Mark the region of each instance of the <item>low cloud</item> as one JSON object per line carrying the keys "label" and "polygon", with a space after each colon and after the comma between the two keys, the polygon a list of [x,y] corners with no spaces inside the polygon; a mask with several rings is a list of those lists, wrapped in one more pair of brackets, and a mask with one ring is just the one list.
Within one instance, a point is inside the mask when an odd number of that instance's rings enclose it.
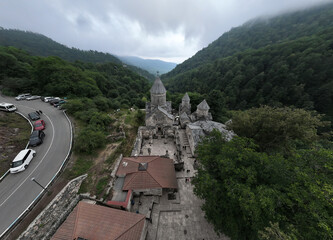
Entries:
{"label": "low cloud", "polygon": [[18,0],[14,1],[4,0],[0,2],[0,26],[7,28],[13,28],[41,33],[65,45],[87,50],[91,49],[121,55],[133,55],[148,58],[155,58],[180,62],[188,58],[213,41],[230,28],[235,27],[254,17],[265,15],[274,15],[284,12],[308,7],[320,3],[332,1],[326,0],[223,0],[142,0],[138,1],[128,0],[116,0],[112,1],[102,0],[97,1],[81,0],[68,1],[64,0],[47,1],[39,0]]}

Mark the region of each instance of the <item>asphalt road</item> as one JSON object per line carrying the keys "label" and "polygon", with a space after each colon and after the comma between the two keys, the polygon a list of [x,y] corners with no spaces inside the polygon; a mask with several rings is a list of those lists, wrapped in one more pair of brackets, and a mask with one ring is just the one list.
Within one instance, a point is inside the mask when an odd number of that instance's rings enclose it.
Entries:
{"label": "asphalt road", "polygon": [[39,99],[31,101],[22,100],[17,102],[14,98],[6,97],[0,95],[0,102],[6,102],[15,104],[19,111],[28,117],[28,113],[38,110],[44,111],[40,118],[46,122],[45,137],[42,144],[33,148],[37,153],[26,170],[15,174],[8,174],[0,184],[0,235],[10,227],[23,212],[43,190],[43,189],[30,179],[34,177],[41,185],[46,186],[56,174],[70,150],[71,134],[71,129],[70,124],[65,115],[62,111],[55,108],[48,103],[44,103]]}

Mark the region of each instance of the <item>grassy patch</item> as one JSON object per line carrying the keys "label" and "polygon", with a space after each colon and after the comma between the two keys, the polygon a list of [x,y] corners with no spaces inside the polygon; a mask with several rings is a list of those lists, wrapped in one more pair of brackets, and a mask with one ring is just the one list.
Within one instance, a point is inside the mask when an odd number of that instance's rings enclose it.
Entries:
{"label": "grassy patch", "polygon": [[98,182],[96,186],[96,194],[99,195],[103,192],[109,181],[109,178],[108,177],[105,177],[101,178]]}
{"label": "grassy patch", "polygon": [[14,113],[8,113],[0,112],[0,146],[3,146],[3,148],[0,152],[0,175],[6,172],[9,168],[9,166],[14,157],[18,154],[18,152],[24,149],[29,140],[31,129],[30,124],[23,118],[19,115]]}
{"label": "grassy patch", "polygon": [[70,171],[69,170],[68,177],[69,179],[73,179],[74,178],[82,175],[88,172],[88,171],[93,165],[93,160],[89,157],[84,156],[80,156],[76,161],[74,164],[74,165]]}

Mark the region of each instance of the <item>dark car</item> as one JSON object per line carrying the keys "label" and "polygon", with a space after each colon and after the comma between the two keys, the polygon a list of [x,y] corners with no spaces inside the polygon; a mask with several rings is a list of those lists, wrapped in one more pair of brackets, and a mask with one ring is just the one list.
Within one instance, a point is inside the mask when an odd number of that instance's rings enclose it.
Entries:
{"label": "dark car", "polygon": [[32,112],[28,114],[29,118],[34,121],[40,119],[39,113],[38,115],[36,112]]}
{"label": "dark car", "polygon": [[51,99],[48,101],[50,104],[51,105],[55,104],[53,103],[58,103],[60,100],[61,99],[57,97],[52,99]]}
{"label": "dark car", "polygon": [[67,102],[65,100],[61,100],[57,103],[53,104],[54,107],[58,107]]}
{"label": "dark car", "polygon": [[29,146],[36,146],[41,144],[42,143],[45,136],[45,133],[43,131],[39,130],[36,130],[32,132],[30,138],[29,142]]}

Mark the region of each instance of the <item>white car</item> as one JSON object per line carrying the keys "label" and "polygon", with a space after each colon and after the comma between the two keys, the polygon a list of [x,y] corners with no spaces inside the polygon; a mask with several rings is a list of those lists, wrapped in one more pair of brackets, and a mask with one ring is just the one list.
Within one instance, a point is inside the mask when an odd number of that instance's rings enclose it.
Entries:
{"label": "white car", "polygon": [[21,100],[25,100],[26,98],[31,97],[30,93],[24,93],[26,94],[21,94],[14,98],[18,101]]}
{"label": "white car", "polygon": [[36,151],[35,151],[31,149],[25,149],[21,151],[20,152],[17,156],[16,156],[12,162],[10,170],[11,173],[17,173],[25,170],[28,166],[33,158],[36,154]]}
{"label": "white car", "polygon": [[44,102],[48,102],[50,100],[55,98],[53,97],[45,97],[42,99]]}
{"label": "white car", "polygon": [[39,99],[42,97],[40,96],[32,95],[34,96],[27,97],[26,100],[30,101],[31,100]]}
{"label": "white car", "polygon": [[3,103],[5,102],[1,103],[0,104],[0,109],[1,111],[12,112],[17,110],[17,107],[16,109],[15,105],[8,103]]}

